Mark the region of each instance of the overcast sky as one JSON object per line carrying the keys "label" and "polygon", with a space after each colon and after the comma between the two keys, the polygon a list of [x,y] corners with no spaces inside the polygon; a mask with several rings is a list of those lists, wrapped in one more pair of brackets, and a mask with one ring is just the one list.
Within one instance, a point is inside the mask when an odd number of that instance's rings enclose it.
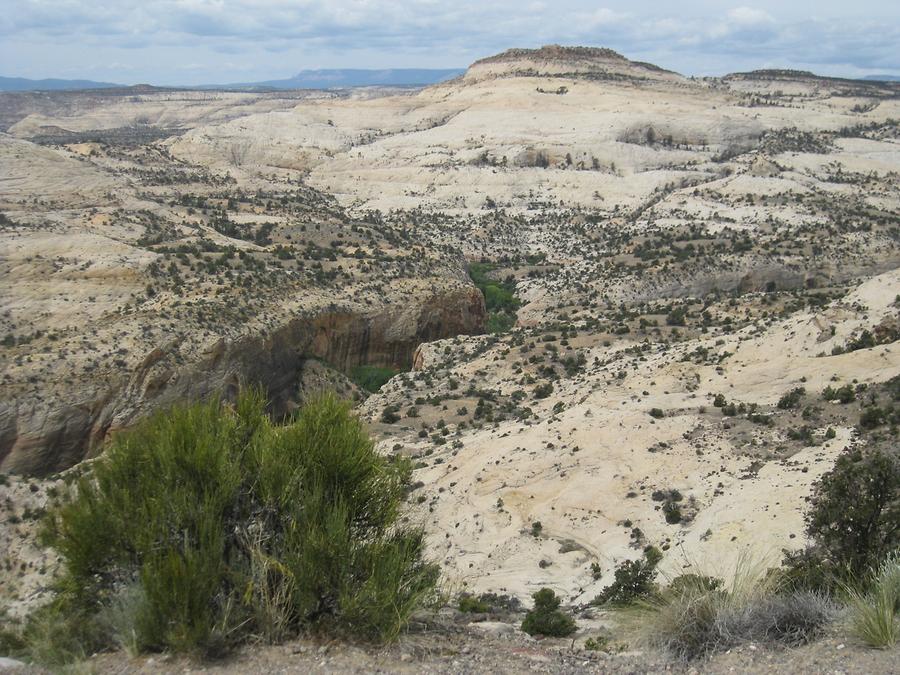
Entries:
{"label": "overcast sky", "polygon": [[220,83],[285,78],[300,70],[317,68],[464,67],[476,59],[513,47],[534,47],[550,43],[612,47],[630,58],[649,62],[690,75],[710,75],[768,67],[786,67],[842,76],[856,76],[874,73],[900,75],[900,0],[759,0],[748,4],[703,0],[652,2],[641,0],[325,0],[0,0],[0,76],[84,78],[124,83],[181,84]]}

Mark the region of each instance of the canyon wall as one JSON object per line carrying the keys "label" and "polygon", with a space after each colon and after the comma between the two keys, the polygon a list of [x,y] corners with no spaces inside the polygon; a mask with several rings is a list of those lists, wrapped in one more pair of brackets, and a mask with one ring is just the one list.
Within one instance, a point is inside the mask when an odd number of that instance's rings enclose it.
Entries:
{"label": "canyon wall", "polygon": [[142,417],[181,400],[198,400],[220,393],[227,398],[234,395],[242,383],[262,385],[270,400],[273,415],[287,414],[303,400],[302,374],[312,358],[322,360],[342,371],[361,364],[406,368],[412,365],[413,354],[420,343],[461,334],[483,333],[486,316],[483,297],[475,287],[469,286],[438,292],[423,300],[366,313],[335,308],[310,316],[298,317],[267,335],[254,335],[235,340],[220,339],[199,360],[184,364],[177,341],[155,348],[129,373],[112,386],[89,386],[73,392],[68,399],[0,400],[0,471],[45,475],[62,470],[96,453],[110,433],[126,428]]}

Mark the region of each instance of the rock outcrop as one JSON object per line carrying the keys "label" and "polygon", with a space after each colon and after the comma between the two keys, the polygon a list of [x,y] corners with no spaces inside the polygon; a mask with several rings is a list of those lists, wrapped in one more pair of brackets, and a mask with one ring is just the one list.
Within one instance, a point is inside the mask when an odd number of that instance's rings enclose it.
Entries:
{"label": "rock outcrop", "polygon": [[255,335],[236,340],[219,340],[198,360],[185,364],[179,343],[171,342],[152,350],[132,372],[125,374],[111,387],[98,386],[61,399],[0,402],[0,471],[45,475],[71,466],[94,453],[111,433],[127,427],[151,412],[182,400],[198,400],[220,393],[227,398],[235,394],[242,383],[262,385],[270,400],[273,415],[287,414],[304,398],[303,372],[313,358],[321,360],[342,371],[361,364],[410,368],[418,344],[455,335],[483,333],[486,317],[483,295],[471,285],[434,293],[431,297],[367,314],[336,308],[315,315],[298,317],[268,335]]}

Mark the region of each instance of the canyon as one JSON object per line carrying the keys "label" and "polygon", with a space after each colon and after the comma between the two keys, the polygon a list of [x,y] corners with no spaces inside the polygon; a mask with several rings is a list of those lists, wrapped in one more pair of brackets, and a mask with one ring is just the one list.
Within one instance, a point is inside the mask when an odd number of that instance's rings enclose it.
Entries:
{"label": "canyon", "polygon": [[[819,77],[798,71],[764,71],[691,79],[606,49],[552,47],[516,49],[476,62],[457,79],[418,90],[227,92],[138,89],[0,95],[0,385],[0,471],[11,474],[17,523],[4,525],[11,569],[0,572],[0,585],[16,609],[41,599],[46,578],[30,573],[48,563],[32,544],[34,523],[21,517],[53,502],[47,488],[102,450],[110,435],[177,401],[231,395],[245,384],[262,384],[276,416],[288,416],[310,395],[326,387],[352,398],[384,451],[411,456],[415,466],[409,516],[422,523],[448,583],[459,589],[525,597],[546,585],[574,603],[587,603],[611,582],[615,567],[652,544],[664,551],[663,571],[672,576],[701,565],[726,578],[747,553],[773,559],[804,544],[803,512],[813,484],[848,444],[883,442],[858,428],[865,401],[886,401],[900,369],[900,84]],[[357,367],[385,368],[398,373],[375,392],[352,382]],[[824,391],[850,386],[853,400],[839,402]]]}

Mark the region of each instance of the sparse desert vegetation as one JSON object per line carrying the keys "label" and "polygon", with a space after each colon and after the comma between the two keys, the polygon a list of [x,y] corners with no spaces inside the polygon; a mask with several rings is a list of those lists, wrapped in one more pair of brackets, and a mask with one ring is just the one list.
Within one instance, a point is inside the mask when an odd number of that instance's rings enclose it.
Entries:
{"label": "sparse desert vegetation", "polygon": [[83,659],[103,673],[130,657],[134,670],[198,666],[188,659],[228,652],[237,673],[259,654],[274,671],[291,658],[306,668],[372,669],[373,658],[419,667],[528,670],[546,656],[550,672],[766,669],[816,670],[823,649],[828,669],[876,673],[896,658],[900,389],[900,213],[897,86],[775,70],[694,80],[605,50],[551,47],[509,52],[477,62],[459,79],[421,90],[317,93],[153,91],[0,96],[0,273],[5,289],[0,300],[0,651],[52,665]]}

